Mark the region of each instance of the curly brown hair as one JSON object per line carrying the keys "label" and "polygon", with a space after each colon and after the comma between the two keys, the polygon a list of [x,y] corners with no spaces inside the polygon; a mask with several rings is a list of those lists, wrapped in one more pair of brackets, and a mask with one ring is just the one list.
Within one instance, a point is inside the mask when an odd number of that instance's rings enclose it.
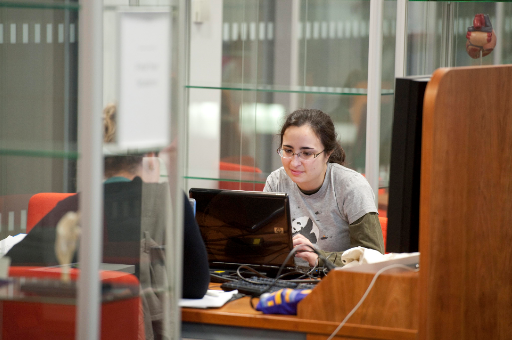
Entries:
{"label": "curly brown hair", "polygon": [[[132,174],[136,174],[143,160],[143,155],[105,155],[104,162],[104,174],[107,179],[114,176],[121,171],[126,171]],[[116,117],[117,109],[115,104],[108,104],[103,111],[103,129],[104,135],[103,139],[104,143],[110,143],[115,142],[116,132]]]}
{"label": "curly brown hair", "polygon": [[104,135],[103,141],[106,143],[111,143],[115,141],[116,125],[116,111],[117,113],[116,105],[110,104],[104,108],[103,113],[103,137]]}

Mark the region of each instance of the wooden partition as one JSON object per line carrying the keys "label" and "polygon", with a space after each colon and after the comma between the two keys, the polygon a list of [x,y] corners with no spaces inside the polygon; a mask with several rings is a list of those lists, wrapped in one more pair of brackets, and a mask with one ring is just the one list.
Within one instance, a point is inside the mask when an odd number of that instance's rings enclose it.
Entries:
{"label": "wooden partition", "polygon": [[420,314],[419,335],[421,339],[510,339],[512,335],[512,65],[440,69],[433,74],[425,92],[422,147],[420,230]]}
{"label": "wooden partition", "polygon": [[[395,337],[401,339],[410,338],[411,334],[415,335],[418,329],[418,273],[396,268],[381,274],[365,300],[354,314],[348,321],[349,324],[376,326],[395,330]],[[348,270],[336,270],[330,272],[327,276],[298,306],[298,317],[302,319],[341,322],[357,304],[366,291],[377,271],[360,272]]]}

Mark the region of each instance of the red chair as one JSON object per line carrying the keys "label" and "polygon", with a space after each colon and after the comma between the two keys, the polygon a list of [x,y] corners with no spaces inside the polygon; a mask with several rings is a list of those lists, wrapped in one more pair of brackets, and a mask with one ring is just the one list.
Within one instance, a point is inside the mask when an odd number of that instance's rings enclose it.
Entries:
{"label": "red chair", "polygon": [[[75,339],[76,309],[75,304],[52,303],[51,298],[44,302],[2,301],[3,309],[3,324],[1,332],[3,339]],[[130,339],[135,340],[144,338],[143,318],[140,297],[137,296],[123,300],[101,303],[101,339]],[[60,279],[60,268],[50,267],[9,267],[9,277],[48,278]],[[108,282],[139,287],[139,282],[135,276],[126,273],[113,271],[100,271],[100,278],[103,283]],[[79,273],[79,269],[71,269],[71,280],[77,280]]]}
{"label": "red chair", "polygon": [[[11,311],[8,315],[4,314],[4,324],[12,325],[2,329],[2,339],[13,338],[50,339],[56,338],[74,339],[76,309],[74,305],[65,305],[46,303],[18,303],[10,301],[4,301],[4,312],[6,307]],[[101,309],[101,339],[145,339],[142,305],[139,297],[112,303],[103,303]],[[26,233],[28,233],[40,220],[56,206],[58,202],[74,194],[75,193],[38,193],[31,197],[28,204]],[[9,268],[9,277],[50,278],[57,279],[61,276],[60,268],[52,267],[24,267],[14,266]],[[100,278],[103,283],[113,283],[139,286],[139,280],[133,275],[115,271],[100,271]],[[72,281],[78,280],[79,269],[71,269],[70,274]],[[123,316],[121,321],[119,315]]]}
{"label": "red chair", "polygon": [[[262,191],[264,187],[264,184],[260,183],[243,182],[235,181],[219,181],[219,189],[239,190],[252,191]],[[246,165],[243,165],[221,161],[219,164],[220,171],[228,171],[248,173],[263,173],[259,168]]]}
{"label": "red chair", "polygon": [[[11,266],[9,269],[9,277],[22,277],[45,278],[59,279],[61,276],[61,270],[57,267],[47,267],[25,266]],[[135,276],[121,271],[110,271],[102,270],[100,273],[100,281],[107,283],[118,283],[139,286],[139,281]],[[75,268],[70,268],[70,278],[74,281],[78,279],[79,274],[79,270]]]}
{"label": "red chair", "polygon": [[379,216],[379,221],[381,226],[384,242],[384,250],[386,246],[387,224],[388,220],[388,218],[387,217],[383,217]]}
{"label": "red chair", "polygon": [[26,233],[29,233],[32,228],[48,213],[56,206],[58,202],[74,194],[75,193],[38,193],[31,197],[28,204],[27,219]]}

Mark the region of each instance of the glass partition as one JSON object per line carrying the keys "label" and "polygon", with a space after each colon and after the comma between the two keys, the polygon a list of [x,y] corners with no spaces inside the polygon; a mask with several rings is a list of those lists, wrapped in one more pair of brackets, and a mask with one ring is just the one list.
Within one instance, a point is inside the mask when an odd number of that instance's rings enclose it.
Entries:
{"label": "glass partition", "polygon": [[[189,203],[177,181],[181,150],[180,145],[179,93],[176,89],[180,81],[180,75],[175,66],[179,61],[179,45],[178,5],[170,1],[105,1],[103,17],[104,26],[103,95],[103,105],[115,111],[115,132],[112,138],[103,142],[103,156],[105,160],[105,217],[109,212],[119,217],[129,193],[135,189],[137,194],[127,201],[141,209],[131,211],[137,213],[136,238],[139,245],[136,252],[138,276],[144,321],[142,333],[148,338],[163,339],[167,338],[178,339],[180,335],[179,311],[177,304],[181,294],[183,240],[189,231],[183,228],[190,216],[183,216],[184,205]],[[118,197],[120,185],[119,181],[124,182],[123,194]],[[189,294],[190,282],[185,279],[189,286],[182,288],[185,295]],[[113,191],[118,198],[113,200],[107,195]],[[104,242],[111,239],[105,234]],[[191,246],[185,240],[185,246]]]}
{"label": "glass partition", "polygon": [[8,2],[0,2],[0,171],[0,239],[26,232],[28,202],[33,195],[40,192],[76,192],[77,132],[77,98],[78,2],[61,3],[45,1],[33,1],[24,3]]}
{"label": "glass partition", "polygon": [[[9,280],[0,284],[0,303],[4,310],[0,338],[75,338],[84,338],[84,333],[75,333],[80,323],[99,318],[98,335],[92,329],[85,337],[111,339],[179,338],[180,326],[177,298],[181,297],[183,226],[183,213],[188,203],[178,182],[180,165],[179,134],[182,122],[177,115],[180,110],[179,92],[173,91],[181,81],[176,70],[180,29],[179,6],[168,1],[104,0],[98,20],[103,22],[101,41],[93,41],[102,45],[103,72],[81,68],[79,77],[78,43],[85,50],[95,34],[85,17],[83,8],[90,9],[89,5],[75,1],[28,0],[23,2],[0,2],[0,240],[1,262],[10,261]],[[81,320],[76,319],[84,304],[79,298],[83,276],[89,275],[90,263],[99,258],[98,280],[99,309],[87,309]],[[100,223],[88,224],[92,207],[82,202],[91,197],[101,209]],[[82,258],[84,242],[94,238],[93,229],[100,234],[100,241],[93,243],[92,257]],[[84,96],[89,89],[82,82],[84,75],[95,84],[99,80],[100,95]],[[93,101],[99,97],[103,105],[95,110]],[[81,59],[80,68],[90,61]]]}
{"label": "glass partition", "polygon": [[[318,108],[331,115],[335,123],[339,139],[347,154],[346,166],[365,173],[366,115],[370,1],[336,1],[260,0],[244,1],[226,0],[211,2],[207,17],[195,20],[193,14],[190,25],[190,58],[188,87],[188,159],[186,172],[187,187],[205,187],[250,190],[262,190],[267,176],[282,165],[276,152],[279,142],[277,135],[285,115],[299,108]],[[394,76],[394,57],[396,22],[396,1],[385,1],[383,17],[381,152],[380,157],[382,186],[387,186],[391,134]]]}

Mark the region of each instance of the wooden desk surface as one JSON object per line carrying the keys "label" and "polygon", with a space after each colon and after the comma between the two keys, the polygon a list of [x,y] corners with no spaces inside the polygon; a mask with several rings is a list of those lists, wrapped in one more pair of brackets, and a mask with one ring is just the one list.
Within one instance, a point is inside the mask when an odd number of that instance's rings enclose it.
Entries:
{"label": "wooden desk surface", "polygon": [[[182,308],[182,321],[185,322],[216,325],[231,326],[284,331],[306,333],[308,340],[318,340],[328,338],[342,320],[338,322],[316,320],[300,318],[296,316],[278,315],[266,315],[253,309],[250,305],[250,297],[246,297],[233,301],[218,309],[202,309]],[[346,339],[417,339],[417,330],[391,328],[367,325],[360,325],[347,323],[338,333],[337,340]],[[220,284],[211,284],[211,287],[218,287]],[[314,308],[323,308],[320,305]]]}

